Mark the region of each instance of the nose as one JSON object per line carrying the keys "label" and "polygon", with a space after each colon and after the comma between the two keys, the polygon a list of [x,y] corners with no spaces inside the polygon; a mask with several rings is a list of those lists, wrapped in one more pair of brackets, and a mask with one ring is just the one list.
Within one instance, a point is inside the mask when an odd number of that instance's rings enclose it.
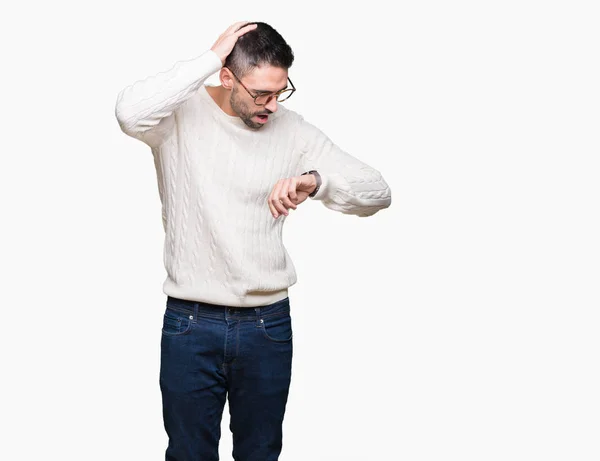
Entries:
{"label": "nose", "polygon": [[265,106],[265,108],[274,113],[275,112],[277,111],[277,102],[275,97],[273,97]]}

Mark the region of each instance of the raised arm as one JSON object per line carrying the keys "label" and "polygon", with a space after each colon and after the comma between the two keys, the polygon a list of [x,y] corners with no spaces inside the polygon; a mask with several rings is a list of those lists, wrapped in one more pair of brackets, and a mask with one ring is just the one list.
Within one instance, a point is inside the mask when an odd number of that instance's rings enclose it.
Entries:
{"label": "raised arm", "polygon": [[116,117],[123,132],[152,146],[160,145],[169,135],[174,125],[173,112],[194,94],[208,77],[221,68],[221,61],[211,49],[191,60],[178,62],[169,70],[136,82],[120,91],[117,98],[115,113]]}
{"label": "raised arm", "polygon": [[321,130],[301,118],[298,129],[297,137],[302,153],[302,171],[317,170],[321,177],[322,183],[316,195],[310,199],[321,200],[324,206],[338,212],[365,217],[373,215],[378,211],[391,205],[391,190],[379,171],[347,153],[334,144]]}
{"label": "raised arm", "polygon": [[172,131],[174,124],[174,111],[193,95],[201,86],[206,79],[220,69],[240,36],[256,27],[256,23],[241,27],[246,22],[239,22],[230,26],[217,40],[210,49],[193,59],[185,61],[179,61],[170,69],[131,84],[120,91],[117,97],[115,112],[116,117],[123,132],[146,143],[152,147],[159,146],[168,138]]}

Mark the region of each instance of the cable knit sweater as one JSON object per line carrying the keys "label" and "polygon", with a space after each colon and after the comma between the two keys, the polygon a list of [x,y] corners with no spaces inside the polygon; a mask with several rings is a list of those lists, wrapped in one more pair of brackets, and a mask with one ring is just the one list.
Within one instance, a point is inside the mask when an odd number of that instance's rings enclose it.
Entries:
{"label": "cable knit sweater", "polygon": [[184,299],[238,307],[250,307],[269,304],[288,296],[288,288],[297,281],[295,268],[282,242],[282,230],[286,216],[272,217],[267,200],[277,180],[315,169],[322,177],[322,186],[312,200],[319,200],[328,208],[342,213],[365,217],[391,205],[391,191],[379,172],[339,148],[322,132],[297,113],[280,104],[265,126],[256,131],[247,127],[240,118],[226,114],[206,91],[205,80],[221,68],[221,60],[211,49],[193,59],[178,62],[170,69],[136,82],[120,91],[116,103],[115,114],[122,132],[147,144],[151,149],[156,170],[165,236],[163,258],[167,276],[163,285],[164,294]]}

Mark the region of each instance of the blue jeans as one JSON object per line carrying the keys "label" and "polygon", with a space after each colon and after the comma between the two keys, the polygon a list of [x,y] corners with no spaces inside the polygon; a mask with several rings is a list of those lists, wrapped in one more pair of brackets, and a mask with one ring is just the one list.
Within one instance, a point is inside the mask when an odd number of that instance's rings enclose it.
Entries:
{"label": "blue jeans", "polygon": [[289,297],[265,306],[247,308],[223,306],[168,297],[163,322],[161,345],[160,383],[164,425],[169,439],[165,460],[170,461],[217,461],[223,410],[227,396],[230,414],[230,429],[233,435],[233,457],[235,461],[277,461],[282,449],[282,426],[291,378],[292,358],[292,329]]}

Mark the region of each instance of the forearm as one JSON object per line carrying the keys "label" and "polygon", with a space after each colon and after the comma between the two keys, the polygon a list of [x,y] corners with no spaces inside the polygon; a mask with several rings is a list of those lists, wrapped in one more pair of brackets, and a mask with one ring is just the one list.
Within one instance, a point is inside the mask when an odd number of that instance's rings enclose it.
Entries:
{"label": "forearm", "polygon": [[323,201],[324,205],[331,209],[346,214],[353,214],[359,216],[369,216],[391,205],[391,189],[378,171],[371,168],[367,169],[362,168],[357,175],[351,174],[346,168],[345,173],[325,173],[321,174],[322,185],[312,199]]}
{"label": "forearm", "polygon": [[390,207],[391,201],[391,190],[379,171],[347,153],[334,144],[325,134],[309,123],[302,121],[299,130],[299,136],[300,148],[303,154],[302,165],[303,170],[317,170],[321,177],[321,185],[312,200],[320,200],[328,208],[346,214],[353,214],[359,216],[369,216],[384,208]]}
{"label": "forearm", "polygon": [[146,132],[154,130],[159,131],[158,135],[164,135],[168,130],[168,126],[161,126],[162,130],[157,129],[160,122],[168,117],[197,91],[206,79],[220,69],[222,65],[221,60],[213,50],[208,50],[196,58],[186,61],[179,61],[170,69],[131,84],[119,92],[116,103],[115,114],[121,128],[126,134],[136,137],[142,137]]}

